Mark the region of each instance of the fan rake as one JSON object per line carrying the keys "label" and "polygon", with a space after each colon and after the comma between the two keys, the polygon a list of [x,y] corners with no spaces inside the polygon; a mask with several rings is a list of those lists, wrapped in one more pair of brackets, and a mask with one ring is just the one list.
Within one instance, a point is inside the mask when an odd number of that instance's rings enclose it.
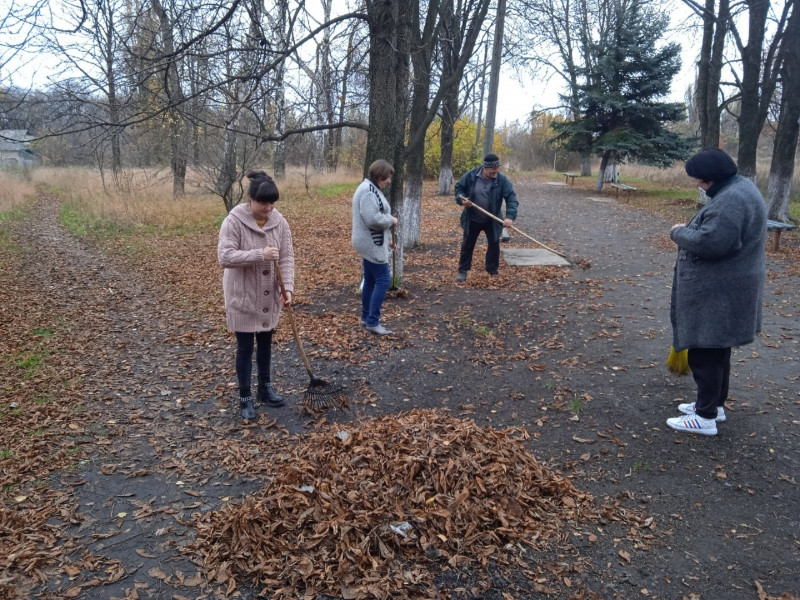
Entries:
{"label": "fan rake", "polygon": [[[300,339],[291,304],[286,304],[285,307],[297,346],[310,380],[309,385],[303,393],[302,402],[307,409],[314,411],[332,407],[339,409],[349,408],[349,400],[343,386],[330,383],[325,380],[315,377],[311,369],[310,364]],[[274,265],[283,298],[287,300],[287,295],[280,269],[276,260]]]}

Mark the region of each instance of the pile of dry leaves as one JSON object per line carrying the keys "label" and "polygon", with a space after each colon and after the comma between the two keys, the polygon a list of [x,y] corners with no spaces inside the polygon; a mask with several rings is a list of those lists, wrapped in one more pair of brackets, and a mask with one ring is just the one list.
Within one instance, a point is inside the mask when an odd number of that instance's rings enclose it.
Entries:
{"label": "pile of dry leaves", "polygon": [[209,582],[228,584],[231,593],[238,580],[261,588],[278,599],[323,593],[343,598],[431,598],[432,571],[486,567],[489,561],[523,560],[524,544],[536,549],[555,543],[567,527],[598,518],[600,512],[590,496],[577,490],[570,481],[544,468],[514,437],[525,437],[525,430],[500,431],[433,411],[417,410],[304,435],[292,449],[276,447],[274,453],[265,453],[262,459],[273,463],[274,479],[245,502],[197,517],[198,536],[191,550],[202,558]]}

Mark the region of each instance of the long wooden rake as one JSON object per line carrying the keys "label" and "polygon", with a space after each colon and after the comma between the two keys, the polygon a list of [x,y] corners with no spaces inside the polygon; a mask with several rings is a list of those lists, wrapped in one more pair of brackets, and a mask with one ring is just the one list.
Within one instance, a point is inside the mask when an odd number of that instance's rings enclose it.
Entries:
{"label": "long wooden rake", "polygon": [[[510,228],[524,237],[541,247],[562,258],[569,263],[570,266],[578,266],[584,269],[588,268],[580,260],[574,261],[563,254],[549,247],[512,225]],[[474,203],[471,203],[471,207],[476,209],[492,219],[502,224],[505,224],[503,220]],[[459,198],[463,201],[469,201],[469,199],[459,194]]]}
{"label": "long wooden rake", "polygon": [[[302,345],[291,304],[284,304],[290,322],[294,338],[305,367],[310,379],[310,383],[303,394],[302,402],[311,411],[327,408],[332,406],[338,409],[344,409],[349,408],[349,399],[346,394],[343,386],[330,383],[313,375],[309,361]],[[274,265],[280,288],[284,300],[288,299],[281,272],[278,263],[274,260]]]}

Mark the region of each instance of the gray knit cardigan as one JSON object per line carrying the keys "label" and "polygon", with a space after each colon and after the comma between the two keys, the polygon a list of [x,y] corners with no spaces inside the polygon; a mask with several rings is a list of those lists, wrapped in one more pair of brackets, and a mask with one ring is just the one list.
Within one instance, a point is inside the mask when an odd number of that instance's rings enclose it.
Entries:
{"label": "gray knit cardigan", "polygon": [[762,301],[765,281],[766,209],[762,194],[750,180],[737,175],[724,185],[685,227],[676,228],[670,235],[679,250],[674,270],[670,313],[673,330],[673,346],[678,351],[688,348],[727,348],[751,343],[762,327]]}
{"label": "gray knit cardigan", "polygon": [[352,204],[352,226],[351,241],[354,248],[361,257],[373,263],[380,264],[388,263],[390,254],[391,230],[393,222],[390,206],[381,190],[369,179],[365,179],[359,186],[354,194]]}

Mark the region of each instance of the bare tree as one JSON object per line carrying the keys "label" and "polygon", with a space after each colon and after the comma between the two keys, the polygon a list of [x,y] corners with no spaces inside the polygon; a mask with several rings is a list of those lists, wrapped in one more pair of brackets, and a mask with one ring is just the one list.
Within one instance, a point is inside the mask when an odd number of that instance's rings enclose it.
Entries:
{"label": "bare tree", "polygon": [[495,27],[490,76],[489,83],[489,92],[487,104],[486,119],[483,148],[484,155],[492,152],[493,146],[496,111],[499,87],[499,79],[502,63],[503,43],[506,7],[506,0],[498,0]]}
{"label": "bare tree", "polygon": [[777,129],[774,141],[768,188],[767,201],[769,218],[785,222],[790,221],[789,204],[800,126],[800,13],[796,5],[786,27],[782,55],[781,78],[781,101]]}
{"label": "bare tree", "polygon": [[738,165],[740,173],[745,176],[755,178],[756,174],[757,150],[760,134],[768,114],[769,108],[776,86],[779,68],[777,56],[790,8],[795,0],[787,0],[780,15],[774,20],[775,32],[765,51],[766,28],[771,6],[769,0],[744,0],[748,10],[748,29],[747,44],[743,43],[742,37],[735,25],[730,28],[741,56],[742,75],[739,81],[740,98]]}
{"label": "bare tree", "polygon": [[[454,66],[454,71],[446,78],[439,79],[435,94],[431,95],[430,69],[426,70],[427,63],[419,63],[421,54],[413,53],[415,67],[414,76],[414,101],[412,105],[409,141],[403,155],[408,165],[408,183],[401,212],[401,220],[403,224],[403,244],[412,246],[420,242],[420,226],[421,204],[424,157],[424,143],[428,128],[438,112],[443,98],[459,89],[466,64],[471,59],[472,53],[483,26],[489,5],[489,0],[472,0],[464,3],[460,24],[464,40],[460,56]],[[420,30],[418,25],[413,29],[423,34],[414,39],[417,47],[426,47],[431,53],[437,45],[434,34],[440,28],[435,23],[439,15],[433,15],[429,12],[424,29]]]}

